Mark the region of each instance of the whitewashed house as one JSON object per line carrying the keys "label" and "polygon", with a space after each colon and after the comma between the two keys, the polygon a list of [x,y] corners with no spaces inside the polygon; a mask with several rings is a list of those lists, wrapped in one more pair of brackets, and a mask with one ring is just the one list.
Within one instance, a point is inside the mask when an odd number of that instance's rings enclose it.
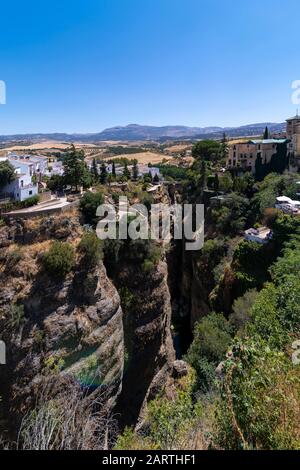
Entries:
{"label": "whitewashed house", "polygon": [[34,174],[39,177],[39,180],[45,174],[46,174],[48,167],[48,158],[44,156],[28,155],[24,154],[20,155],[18,155],[14,153],[8,153],[8,160],[11,161],[15,161],[26,164],[27,163],[31,166],[33,170],[33,174]]}
{"label": "whitewashed house", "polygon": [[150,167],[147,165],[143,165],[139,164],[138,167],[138,172],[140,177],[144,176],[149,174],[152,178],[152,180],[155,176],[160,177],[160,169],[156,167]]}
{"label": "whitewashed house", "polygon": [[292,200],[292,199],[286,196],[281,196],[276,198],[276,201],[275,208],[281,210],[286,213],[297,214],[300,210],[300,201],[296,200]]}
{"label": "whitewashed house", "polygon": [[63,162],[61,161],[55,161],[51,163],[45,173],[45,176],[51,177],[52,176],[63,176],[64,174],[64,169]]}
{"label": "whitewashed house", "polygon": [[17,201],[23,201],[38,194],[38,185],[33,183],[32,178],[34,175],[34,165],[33,165],[27,161],[22,161],[9,159],[10,164],[15,168],[15,179],[10,183],[5,186],[1,191],[2,196],[7,197],[13,198]]}

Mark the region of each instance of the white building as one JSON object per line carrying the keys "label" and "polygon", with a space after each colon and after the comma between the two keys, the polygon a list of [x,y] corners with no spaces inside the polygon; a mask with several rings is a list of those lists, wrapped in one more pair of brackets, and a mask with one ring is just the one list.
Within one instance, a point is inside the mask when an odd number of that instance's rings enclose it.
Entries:
{"label": "white building", "polygon": [[32,168],[33,174],[40,177],[41,178],[45,174],[46,174],[48,167],[48,158],[44,156],[28,155],[24,154],[22,155],[18,155],[14,153],[8,153],[7,157],[9,161],[16,161],[22,164],[22,163],[26,164],[28,163]]}
{"label": "white building", "polygon": [[64,167],[62,161],[55,161],[51,163],[50,164],[48,168],[45,173],[45,176],[51,177],[52,176],[63,176],[64,172]]}
{"label": "white building", "polygon": [[267,244],[272,238],[273,234],[271,230],[269,228],[265,227],[261,227],[257,229],[253,228],[249,228],[251,229],[245,231],[245,239],[248,241],[252,241],[261,244]]}
{"label": "white building", "polygon": [[34,175],[34,166],[27,161],[22,161],[10,159],[7,159],[15,169],[15,178],[12,182],[8,184],[1,190],[1,194],[5,197],[9,197],[14,199],[17,201],[23,201],[38,194],[38,185],[33,183],[32,178]]}
{"label": "white building", "polygon": [[160,176],[160,169],[156,167],[150,167],[147,165],[143,165],[139,164],[138,166],[139,176],[150,175],[152,179],[156,176],[159,178]]}
{"label": "white building", "polygon": [[293,214],[298,214],[300,210],[300,201],[296,200],[292,200],[292,199],[286,196],[281,196],[276,198],[276,202],[275,207],[276,208],[283,211],[283,212]]}

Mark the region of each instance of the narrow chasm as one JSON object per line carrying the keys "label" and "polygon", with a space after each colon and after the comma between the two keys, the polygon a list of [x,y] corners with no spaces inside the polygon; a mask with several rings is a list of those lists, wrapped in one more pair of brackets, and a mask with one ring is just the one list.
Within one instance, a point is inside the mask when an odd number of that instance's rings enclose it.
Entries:
{"label": "narrow chasm", "polygon": [[192,258],[184,252],[183,241],[173,241],[166,255],[166,258],[168,266],[168,284],[171,298],[172,318],[172,330],[173,342],[177,360],[182,359],[186,353],[192,341],[191,318],[191,302],[189,286],[192,273]]}

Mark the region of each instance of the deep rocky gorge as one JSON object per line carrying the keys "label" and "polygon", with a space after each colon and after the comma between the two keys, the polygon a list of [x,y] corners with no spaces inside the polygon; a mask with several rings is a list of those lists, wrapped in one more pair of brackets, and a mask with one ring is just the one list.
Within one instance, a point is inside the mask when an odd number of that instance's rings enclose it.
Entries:
{"label": "deep rocky gorge", "polygon": [[[118,274],[109,279],[103,261],[89,271],[77,261],[73,271],[63,280],[53,280],[40,267],[41,256],[49,247],[52,240],[67,241],[75,247],[83,232],[77,214],[73,213],[25,221],[20,220],[12,221],[0,228],[1,262],[0,278],[2,287],[0,292],[1,330],[1,339],[5,341],[7,349],[7,365],[1,368],[0,395],[2,399],[2,411],[10,432],[15,436],[22,417],[26,412],[34,407],[41,387],[45,380],[53,384],[50,388],[56,393],[66,376],[70,376],[85,387],[89,387],[93,394],[102,396],[105,389],[105,406],[118,417],[120,429],[127,425],[141,425],[148,401],[154,398],[164,387],[170,377],[177,373],[178,363],[175,359],[171,327],[172,316],[171,285],[168,273],[168,265],[164,253],[152,273],[146,274],[133,264],[119,263]],[[131,307],[125,301],[122,309],[120,300],[124,295],[124,285],[130,293]]]}

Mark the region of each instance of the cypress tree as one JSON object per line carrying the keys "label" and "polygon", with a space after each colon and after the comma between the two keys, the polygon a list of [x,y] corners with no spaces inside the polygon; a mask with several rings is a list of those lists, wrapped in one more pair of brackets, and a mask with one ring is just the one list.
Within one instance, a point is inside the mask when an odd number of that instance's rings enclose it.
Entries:
{"label": "cypress tree", "polygon": [[94,181],[96,182],[98,179],[99,175],[97,166],[95,158],[94,157],[92,164],[91,173]]}
{"label": "cypress tree", "polygon": [[127,162],[125,162],[124,168],[123,175],[126,179],[130,179],[131,178],[131,174],[129,169],[128,168]]}
{"label": "cypress tree", "polygon": [[100,171],[100,180],[101,184],[105,184],[107,180],[107,174],[106,165],[103,163],[102,163]]}
{"label": "cypress tree", "polygon": [[269,139],[269,131],[267,125],[264,132],[263,140],[264,139],[265,140]]}
{"label": "cypress tree", "polygon": [[115,177],[116,177],[116,173],[115,164],[113,161],[112,166],[112,176]]}
{"label": "cypress tree", "polygon": [[136,159],[135,158],[133,165],[133,169],[132,173],[133,175],[133,179],[136,180],[138,179],[138,167],[137,163],[138,163]]}

